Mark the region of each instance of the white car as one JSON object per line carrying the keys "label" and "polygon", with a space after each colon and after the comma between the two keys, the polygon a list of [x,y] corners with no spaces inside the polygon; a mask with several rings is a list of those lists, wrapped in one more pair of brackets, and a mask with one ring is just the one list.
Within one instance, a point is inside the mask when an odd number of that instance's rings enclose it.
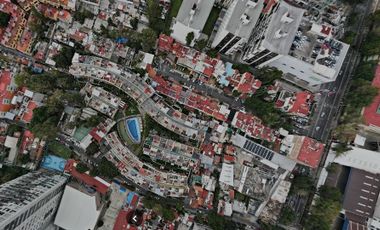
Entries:
{"label": "white car", "polygon": [[321,128],[318,126],[315,128],[316,130],[317,131]]}

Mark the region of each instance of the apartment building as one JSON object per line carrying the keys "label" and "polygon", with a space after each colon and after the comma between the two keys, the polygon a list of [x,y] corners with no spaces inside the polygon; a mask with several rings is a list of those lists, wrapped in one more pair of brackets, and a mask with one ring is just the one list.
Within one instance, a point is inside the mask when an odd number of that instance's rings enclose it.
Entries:
{"label": "apartment building", "polygon": [[183,1],[180,8],[177,16],[174,23],[173,23],[171,36],[183,44],[186,44],[186,36],[190,33],[194,33],[195,40],[199,38],[202,32],[204,26],[212,9],[215,0],[186,0],[188,1]]}
{"label": "apartment building", "polygon": [[44,229],[48,224],[52,222],[59,205],[65,184],[67,180],[66,176],[59,175],[52,172],[44,171],[35,171],[19,177],[0,186],[0,229],[9,230],[35,230]]}
{"label": "apartment building", "polygon": [[242,49],[249,39],[251,34],[254,29],[257,22],[259,20],[260,14],[264,8],[265,4],[264,0],[234,0],[230,5],[225,13],[217,33],[211,45],[212,47],[216,49],[221,53],[228,55],[234,55],[237,51]]}

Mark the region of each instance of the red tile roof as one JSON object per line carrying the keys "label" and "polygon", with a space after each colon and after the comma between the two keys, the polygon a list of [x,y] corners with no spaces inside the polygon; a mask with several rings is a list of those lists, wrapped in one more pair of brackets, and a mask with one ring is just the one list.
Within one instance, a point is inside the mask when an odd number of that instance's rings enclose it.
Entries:
{"label": "red tile roof", "polygon": [[25,113],[24,111],[22,118],[20,119],[26,123],[30,123],[32,119],[33,115],[33,110],[38,107],[37,106],[36,102],[32,101],[30,101],[27,106]]}
{"label": "red tile roof", "polygon": [[303,163],[311,167],[312,168],[317,168],[321,159],[324,149],[324,144],[321,143],[313,139],[308,137],[304,137],[302,145],[299,153],[297,159],[298,160]]}
{"label": "red tile roof", "polygon": [[288,112],[291,113],[299,115],[308,116],[310,111],[310,104],[313,99],[313,94],[307,91],[301,91],[303,92],[298,92],[293,100],[292,104]]}
{"label": "red tile roof", "polygon": [[363,115],[364,121],[366,125],[380,127],[380,113],[378,113],[378,110],[380,106],[380,69],[380,65],[378,65],[375,72],[375,76],[372,82],[372,86],[377,87],[379,91],[378,95],[375,97],[370,105],[364,109]]}
{"label": "red tile roof", "polygon": [[[12,76],[11,72],[7,70],[3,70],[1,73],[0,78],[0,112],[8,112],[13,107],[10,102],[15,94],[15,92],[11,91],[10,92],[8,86],[12,85]],[[4,100],[9,100],[9,103],[5,103]]]}
{"label": "red tile roof", "polygon": [[83,173],[79,173],[74,166],[75,160],[71,159],[69,159],[66,164],[65,167],[64,171],[71,174],[71,176],[75,178],[85,184],[92,187],[97,191],[103,195],[105,195],[108,191],[108,189],[109,187],[93,177],[92,177],[87,174]]}
{"label": "red tile roof", "polygon": [[174,41],[175,40],[171,37],[164,34],[160,34],[158,41],[158,48],[159,50],[168,52],[172,50],[172,45]]}

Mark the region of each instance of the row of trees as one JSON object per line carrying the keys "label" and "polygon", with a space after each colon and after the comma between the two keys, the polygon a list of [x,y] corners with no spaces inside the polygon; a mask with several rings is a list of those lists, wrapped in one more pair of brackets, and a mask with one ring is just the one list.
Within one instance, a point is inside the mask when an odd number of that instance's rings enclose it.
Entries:
{"label": "row of trees", "polygon": [[306,230],[312,230],[316,229],[323,230],[330,230],[335,219],[338,215],[342,207],[342,194],[337,188],[333,187],[325,186],[321,186],[318,192],[319,197],[317,198],[315,206],[312,207],[311,214],[307,218],[305,222],[304,226]]}
{"label": "row of trees", "polygon": [[[377,63],[369,61],[362,61],[357,68],[348,94],[345,100],[344,112],[340,119],[338,127],[334,131],[334,136],[343,143],[346,143],[354,139],[358,129],[359,124],[363,123],[361,112],[362,108],[371,104],[374,98],[378,93],[378,89],[372,86],[371,83],[374,76],[375,68]],[[380,11],[377,11],[369,16],[367,22],[369,25],[370,31],[367,35],[359,51],[364,56],[377,55],[380,51],[380,31],[377,29],[380,25]],[[358,18],[355,15],[353,17]]]}

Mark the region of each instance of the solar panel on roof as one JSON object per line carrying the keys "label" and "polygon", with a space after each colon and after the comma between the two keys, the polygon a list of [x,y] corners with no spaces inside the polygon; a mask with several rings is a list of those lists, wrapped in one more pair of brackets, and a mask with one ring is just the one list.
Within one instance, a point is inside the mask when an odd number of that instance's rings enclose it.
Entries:
{"label": "solar panel on roof", "polygon": [[252,141],[248,140],[246,140],[246,141],[243,148],[256,155],[266,159],[268,160],[272,160],[273,156],[274,156],[274,152],[272,150],[268,149],[267,148]]}

